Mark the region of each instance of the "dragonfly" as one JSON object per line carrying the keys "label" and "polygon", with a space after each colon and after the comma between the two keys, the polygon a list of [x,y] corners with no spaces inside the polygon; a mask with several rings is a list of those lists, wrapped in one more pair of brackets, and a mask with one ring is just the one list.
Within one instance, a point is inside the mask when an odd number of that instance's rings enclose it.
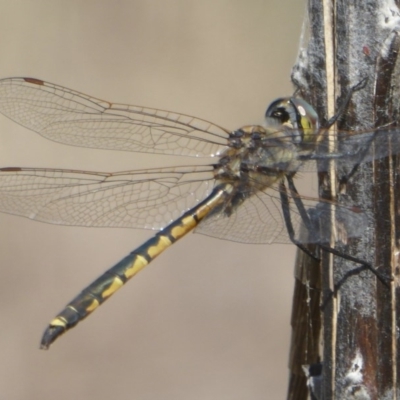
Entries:
{"label": "dragonfly", "polygon": [[[292,179],[298,172],[311,171],[326,168],[330,160],[339,159],[351,169],[356,163],[387,155],[388,130],[360,134],[338,133],[337,138],[341,150],[333,153],[326,142],[327,132],[320,129],[318,117],[313,108],[302,99],[294,97],[282,98],[271,103],[266,112],[264,125],[250,125],[231,131],[206,120],[178,113],[145,107],[119,104],[101,100],[70,89],[34,78],[16,78],[0,79],[0,113],[48,139],[68,145],[101,149],[204,158],[203,164],[117,172],[98,172],[69,169],[10,167],[0,168],[0,211],[47,223],[91,227],[126,227],[158,230],[156,234],[117,263],[82,291],[50,322],[42,337],[41,348],[47,349],[58,337],[84,319],[128,281],[171,245],[191,231],[222,239],[246,243],[293,243],[306,251],[299,233],[304,224],[309,232],[307,241],[320,244],[328,239],[317,233],[307,211],[312,206],[322,221],[329,216],[333,203],[302,196],[297,191]],[[345,229],[349,237],[360,237],[366,228],[366,216],[358,207],[334,205],[337,220]],[[373,154],[368,148],[378,136],[380,145]],[[351,260],[363,264],[362,260],[347,255]],[[341,256],[335,249],[330,251]]]}

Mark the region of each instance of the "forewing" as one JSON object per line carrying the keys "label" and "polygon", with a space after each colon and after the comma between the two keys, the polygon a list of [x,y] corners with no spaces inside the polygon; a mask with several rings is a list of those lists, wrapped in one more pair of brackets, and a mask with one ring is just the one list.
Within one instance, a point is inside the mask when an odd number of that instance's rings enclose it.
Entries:
{"label": "forewing", "polygon": [[305,156],[305,161],[299,169],[301,172],[325,171],[329,170],[330,160],[337,161],[342,168],[351,169],[360,164],[400,153],[400,132],[398,128],[376,128],[378,129],[355,132],[340,131],[331,133],[326,131],[321,133],[318,142],[316,142],[314,150],[310,151],[309,160]]}
{"label": "forewing", "polygon": [[208,121],[182,114],[149,108],[107,102],[69,89],[33,78],[9,78],[0,80],[0,112],[20,124],[38,133],[48,139],[65,144],[84,147],[163,154],[206,157],[220,155],[227,143],[228,131]]}
{"label": "forewing", "polygon": [[398,154],[400,150],[400,131],[396,128],[377,128],[379,129],[369,131],[353,133],[339,132],[338,135],[338,146],[339,152],[345,164],[351,167],[356,164],[367,162],[389,156]]}
{"label": "forewing", "polygon": [[8,168],[0,169],[0,211],[21,216],[40,221],[55,224],[95,227],[118,227],[160,229],[177,218],[185,211],[195,206],[209,194],[213,187],[214,181],[211,167],[205,166],[199,167],[191,166],[187,167],[168,168],[139,171],[129,171],[112,174],[81,171],[53,169]]}

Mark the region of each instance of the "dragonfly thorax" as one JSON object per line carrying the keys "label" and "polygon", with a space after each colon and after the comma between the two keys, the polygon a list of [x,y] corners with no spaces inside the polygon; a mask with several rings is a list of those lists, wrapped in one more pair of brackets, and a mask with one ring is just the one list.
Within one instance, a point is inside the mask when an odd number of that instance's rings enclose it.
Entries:
{"label": "dragonfly thorax", "polygon": [[230,133],[228,140],[229,147],[222,155],[219,161],[214,167],[214,174],[217,182],[232,185],[233,189],[229,199],[226,203],[225,210],[228,215],[239,205],[256,193],[269,188],[282,179],[285,174],[295,174],[302,164],[304,159],[299,157],[310,151],[306,149],[310,143],[315,142],[318,129],[318,120],[317,115],[311,106],[302,99],[290,98],[277,99],[266,111],[266,126],[255,125],[245,126]]}
{"label": "dragonfly thorax", "polygon": [[270,186],[272,177],[280,176],[287,171],[295,171],[301,166],[298,155],[303,150],[296,142],[288,129],[281,126],[265,127],[258,125],[245,126],[231,133],[229,143],[232,144],[222,155],[219,162],[215,167],[216,178],[223,177],[234,180],[246,180],[249,173],[254,174],[260,174],[260,179],[256,179],[257,182],[265,182],[266,185]]}
{"label": "dragonfly thorax", "polygon": [[287,134],[281,129],[269,129],[262,126],[255,125],[253,126],[245,126],[231,133],[233,145],[226,150],[222,155],[218,163],[214,165],[214,175],[218,183],[231,184],[234,188],[231,195],[232,199],[231,204],[239,205],[247,198],[258,192],[269,188],[282,178],[289,171],[296,171],[301,164],[298,157],[298,146],[289,139]]}

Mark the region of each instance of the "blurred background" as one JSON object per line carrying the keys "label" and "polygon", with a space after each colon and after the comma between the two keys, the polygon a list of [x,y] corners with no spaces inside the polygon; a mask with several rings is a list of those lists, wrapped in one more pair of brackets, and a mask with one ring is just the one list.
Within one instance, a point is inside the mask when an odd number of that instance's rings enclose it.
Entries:
{"label": "blurred background", "polygon": [[[285,397],[287,383],[291,304],[295,247],[290,245],[244,245],[192,234],[180,241],[142,272],[87,320],[61,338],[47,351],[38,350],[41,335],[47,324],[83,287],[149,237],[152,231],[121,229],[96,229],[54,226],[0,213],[0,317],[0,399],[119,399],[162,400],[177,399],[272,399]],[[106,100],[172,110],[204,118],[230,129],[261,122],[266,106],[277,97],[291,94],[290,71],[296,57],[305,7],[305,1],[175,0],[100,0],[96,1],[16,0],[0,4],[0,77],[29,76],[53,82]],[[0,116],[0,166],[52,167],[110,171],[135,169],[181,163],[178,158],[75,148],[53,143]]]}

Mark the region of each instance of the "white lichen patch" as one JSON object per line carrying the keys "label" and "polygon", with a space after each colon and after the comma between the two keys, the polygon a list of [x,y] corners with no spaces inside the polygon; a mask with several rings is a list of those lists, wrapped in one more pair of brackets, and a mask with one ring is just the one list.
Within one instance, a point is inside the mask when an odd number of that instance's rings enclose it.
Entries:
{"label": "white lichen patch", "polygon": [[400,16],[399,9],[394,0],[385,0],[378,3],[381,6],[377,13],[378,17],[378,23],[382,29],[398,30],[400,27]]}
{"label": "white lichen patch", "polygon": [[360,384],[363,380],[362,367],[363,369],[363,359],[361,354],[358,349],[356,353],[356,354],[351,363],[351,365],[345,377],[346,382],[351,385],[355,385]]}
{"label": "white lichen patch", "polygon": [[363,384],[363,371],[364,361],[361,354],[358,349],[354,358],[352,359],[350,367],[346,374],[344,378],[345,380],[345,397],[343,398],[349,399],[366,400],[370,400],[371,396],[367,386]]}

